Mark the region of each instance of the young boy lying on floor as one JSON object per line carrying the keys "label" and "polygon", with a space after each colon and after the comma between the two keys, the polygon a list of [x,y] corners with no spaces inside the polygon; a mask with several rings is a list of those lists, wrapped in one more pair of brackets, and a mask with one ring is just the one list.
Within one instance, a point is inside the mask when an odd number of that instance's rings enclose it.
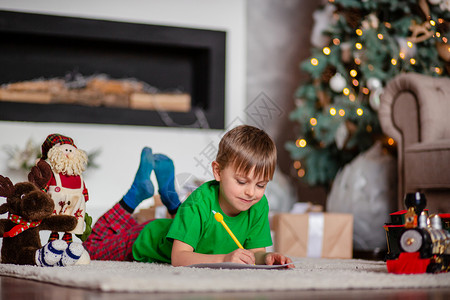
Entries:
{"label": "young boy lying on floor", "polygon": [[[174,266],[185,266],[193,264],[206,263],[232,262],[246,264],[283,264],[292,262],[289,258],[279,253],[266,253],[266,247],[272,245],[268,216],[269,209],[267,200],[264,194],[268,182],[272,179],[276,164],[276,148],[274,143],[265,132],[252,126],[242,125],[227,132],[220,141],[216,160],[211,164],[215,179],[205,183],[195,190],[181,205],[174,186],[174,164],[167,156],[160,154],[152,154],[151,148],[144,148],[141,154],[141,161],[132,186],[123,198],[97,221],[91,234],[84,244],[92,259],[99,260],[115,260],[170,263]],[[162,202],[174,219],[157,219],[139,225],[133,218],[132,213],[143,200],[153,196],[154,189],[149,176],[154,169]],[[239,248],[220,223],[216,221],[212,210],[223,214],[224,220],[244,248]]]}

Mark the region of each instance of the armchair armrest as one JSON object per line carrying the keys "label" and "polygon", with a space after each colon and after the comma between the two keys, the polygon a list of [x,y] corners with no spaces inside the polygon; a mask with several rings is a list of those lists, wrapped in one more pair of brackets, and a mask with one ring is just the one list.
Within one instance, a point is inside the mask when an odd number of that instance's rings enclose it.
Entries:
{"label": "armchair armrest", "polygon": [[397,144],[398,164],[398,208],[403,207],[403,197],[405,193],[414,190],[426,188],[437,188],[442,187],[441,181],[447,178],[437,166],[445,164],[447,153],[450,140],[450,78],[439,78],[413,73],[403,73],[390,80],[380,98],[378,114],[381,127],[384,133],[394,139]]}

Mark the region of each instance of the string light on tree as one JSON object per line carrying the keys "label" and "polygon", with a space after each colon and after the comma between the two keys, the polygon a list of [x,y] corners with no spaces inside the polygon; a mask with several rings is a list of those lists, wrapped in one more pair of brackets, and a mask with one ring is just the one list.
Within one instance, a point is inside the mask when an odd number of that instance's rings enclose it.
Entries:
{"label": "string light on tree", "polygon": [[296,144],[298,148],[302,148],[306,147],[307,143],[305,139],[298,139],[296,142]]}
{"label": "string light on tree", "polygon": [[330,108],[329,112],[331,116],[335,116],[336,114],[336,110],[333,106],[332,108]]}
{"label": "string light on tree", "polygon": [[354,94],[350,94],[349,96],[349,100],[352,102],[353,102],[357,99],[356,98]]}

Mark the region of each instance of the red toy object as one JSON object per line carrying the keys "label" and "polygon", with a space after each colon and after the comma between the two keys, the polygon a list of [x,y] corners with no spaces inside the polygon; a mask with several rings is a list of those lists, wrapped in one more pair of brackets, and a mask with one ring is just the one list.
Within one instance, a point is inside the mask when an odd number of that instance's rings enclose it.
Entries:
{"label": "red toy object", "polygon": [[420,258],[420,252],[407,253],[409,252],[402,252],[399,256],[399,258],[394,260],[387,260],[387,268],[389,273],[402,274],[416,274],[425,273],[427,270],[427,268],[431,261],[431,259],[424,259]]}
{"label": "red toy object", "polygon": [[385,225],[388,249],[386,258],[387,268],[389,273],[402,274],[436,273],[450,272],[450,214],[434,214],[430,216],[425,208],[426,202],[425,195],[418,192],[405,195],[405,203],[408,209],[391,214],[391,223]]}

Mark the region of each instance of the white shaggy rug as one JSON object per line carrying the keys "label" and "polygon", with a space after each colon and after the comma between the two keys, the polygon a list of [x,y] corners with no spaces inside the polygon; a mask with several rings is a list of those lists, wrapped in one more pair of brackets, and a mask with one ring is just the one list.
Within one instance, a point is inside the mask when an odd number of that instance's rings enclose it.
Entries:
{"label": "white shaggy rug", "polygon": [[92,289],[110,292],[148,292],[227,291],[267,291],[345,289],[420,288],[450,287],[450,273],[435,274],[397,275],[387,273],[386,263],[379,261],[301,258],[296,260],[296,269],[213,269],[207,268],[173,267],[169,265],[132,262],[94,261],[87,265],[47,268],[32,266],[23,266],[4,264],[0,264],[0,275],[28,279],[71,287]]}

